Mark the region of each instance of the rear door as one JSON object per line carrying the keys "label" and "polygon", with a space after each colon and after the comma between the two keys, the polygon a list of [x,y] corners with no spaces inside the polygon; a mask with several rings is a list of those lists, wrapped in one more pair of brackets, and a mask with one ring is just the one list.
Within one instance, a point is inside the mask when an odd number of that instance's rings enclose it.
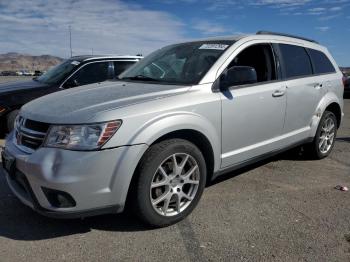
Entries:
{"label": "rear door", "polygon": [[336,71],[335,68],[332,63],[326,55],[321,51],[309,48],[307,50],[310,56],[312,62],[314,75],[317,79],[321,86],[321,95],[323,95],[330,91],[335,91],[335,93],[339,93],[335,90],[339,90],[339,76]]}
{"label": "rear door", "polygon": [[305,48],[301,46],[285,44],[278,44],[280,61],[281,60],[283,76],[286,81],[287,93],[287,105],[285,123],[283,132],[288,138],[290,143],[298,141],[309,136],[311,122],[316,110],[316,108],[321,97],[322,91],[324,84],[318,76],[313,75],[312,63],[309,54]]}

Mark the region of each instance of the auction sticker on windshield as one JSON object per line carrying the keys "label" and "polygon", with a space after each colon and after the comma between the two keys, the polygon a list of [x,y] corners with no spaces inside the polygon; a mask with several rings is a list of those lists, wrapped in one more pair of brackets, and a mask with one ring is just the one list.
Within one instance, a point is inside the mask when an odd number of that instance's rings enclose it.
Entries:
{"label": "auction sticker on windshield", "polygon": [[207,49],[220,50],[224,50],[230,45],[222,44],[204,44],[198,48],[201,49]]}

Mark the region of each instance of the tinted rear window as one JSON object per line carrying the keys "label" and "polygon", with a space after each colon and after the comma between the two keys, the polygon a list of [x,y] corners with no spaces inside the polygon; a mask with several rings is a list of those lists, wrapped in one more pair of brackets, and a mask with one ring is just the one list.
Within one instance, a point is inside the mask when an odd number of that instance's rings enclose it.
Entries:
{"label": "tinted rear window", "polygon": [[309,56],[306,51],[303,47],[285,44],[280,44],[280,50],[283,58],[285,73],[285,77],[288,78],[302,77],[305,76],[312,75],[312,67],[311,62],[309,58]]}
{"label": "tinted rear window", "polygon": [[308,49],[308,51],[311,57],[313,63],[314,69],[314,73],[317,74],[333,73],[335,72],[335,68],[325,54],[319,51],[312,49]]}

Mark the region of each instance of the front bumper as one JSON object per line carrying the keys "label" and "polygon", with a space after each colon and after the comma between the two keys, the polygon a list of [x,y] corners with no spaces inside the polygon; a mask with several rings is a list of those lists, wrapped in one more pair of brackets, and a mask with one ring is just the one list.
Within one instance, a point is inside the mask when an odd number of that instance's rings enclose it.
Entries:
{"label": "front bumper", "polygon": [[[50,148],[40,148],[31,154],[23,152],[15,145],[10,135],[5,144],[4,153],[15,158],[15,170],[14,174],[5,173],[10,188],[20,201],[43,215],[60,218],[70,218],[83,217],[107,213],[117,213],[123,211],[132,176],[140,159],[147,148],[146,144],[121,147],[98,151],[91,151],[87,152],[66,150]],[[44,188],[64,192],[70,195],[76,203],[74,207],[62,208],[58,208],[52,205],[44,192]]]}

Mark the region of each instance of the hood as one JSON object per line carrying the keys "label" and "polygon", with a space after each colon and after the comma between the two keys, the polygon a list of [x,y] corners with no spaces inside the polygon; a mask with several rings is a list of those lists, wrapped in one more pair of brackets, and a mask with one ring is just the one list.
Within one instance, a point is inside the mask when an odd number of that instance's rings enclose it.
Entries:
{"label": "hood", "polygon": [[87,123],[98,114],[104,111],[108,111],[148,101],[178,94],[186,92],[189,88],[183,86],[142,83],[114,81],[103,82],[103,83],[88,85],[58,92],[39,98],[23,106],[21,111],[21,115],[26,118],[42,122],[56,124],[72,124]]}
{"label": "hood", "polygon": [[38,88],[43,87],[48,85],[37,81],[31,80],[28,81],[18,81],[0,84],[0,94],[5,93],[10,93],[23,90]]}

